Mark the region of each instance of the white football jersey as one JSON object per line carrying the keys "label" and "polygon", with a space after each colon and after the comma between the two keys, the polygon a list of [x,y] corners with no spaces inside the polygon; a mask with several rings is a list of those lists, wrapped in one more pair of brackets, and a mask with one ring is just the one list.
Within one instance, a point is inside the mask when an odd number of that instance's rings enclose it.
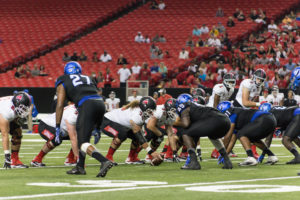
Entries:
{"label": "white football jersey", "polygon": [[112,121],[128,128],[132,128],[130,122],[130,120],[133,120],[134,123],[141,126],[144,124],[142,117],[142,112],[140,108],[138,106],[137,108],[130,109],[132,108],[124,109],[122,108],[116,109],[106,113],[104,116],[105,117],[110,120]]}
{"label": "white football jersey", "polygon": [[273,94],[268,95],[267,100],[267,101],[273,105],[274,106],[280,106],[280,102],[283,100],[284,96],[284,94],[282,93],[278,93],[276,97],[275,98]]}
{"label": "white football jersey", "polygon": [[236,99],[239,104],[245,108],[242,103],[242,92],[243,88],[247,88],[250,91],[249,98],[250,101],[254,101],[255,98],[258,97],[262,89],[261,87],[257,87],[255,83],[252,79],[246,79],[241,82],[238,92],[236,96]]}
{"label": "white football jersey", "polygon": [[268,98],[267,100],[268,97],[265,98],[264,96],[259,96],[259,103],[264,102],[268,102]]}
{"label": "white football jersey", "polygon": [[295,95],[294,98],[297,102],[297,105],[300,106],[300,96],[299,95]]}
{"label": "white football jersey", "polygon": [[17,118],[17,115],[14,110],[14,106],[12,100],[13,96],[7,96],[5,97],[1,97],[0,100],[0,113],[4,119],[8,120],[10,122]]}
{"label": "white football jersey", "polygon": [[128,102],[131,102],[135,100],[139,100],[143,97],[142,96],[138,96],[134,97],[135,96],[129,96],[128,98]]}
{"label": "white football jersey", "polygon": [[[67,136],[68,134],[67,128],[66,121],[71,125],[75,126],[76,124],[77,119],[78,115],[78,112],[75,106],[76,105],[69,105],[64,108],[62,119],[61,123],[60,128],[63,134],[63,136]],[[56,126],[56,113],[53,113],[41,118],[41,122],[42,121],[49,126],[54,127]]]}
{"label": "white football jersey", "polygon": [[115,98],[112,100],[111,98],[107,98],[105,102],[107,103],[107,111],[111,111],[115,109],[117,109],[117,104],[120,103],[120,99],[119,98]]}
{"label": "white football jersey", "polygon": [[232,94],[233,94],[234,90],[234,88],[232,88],[228,91],[226,87],[221,83],[222,84],[217,84],[213,87],[213,91],[211,97],[210,95],[209,101],[207,105],[207,106],[212,107],[213,107],[214,103],[214,101],[215,95],[216,95],[220,96],[220,100],[219,104],[220,103],[224,101],[228,101]]}
{"label": "white football jersey", "polygon": [[167,115],[165,111],[164,105],[157,105],[155,112],[154,111],[153,116],[157,119],[157,123],[156,126],[159,127],[165,125],[171,125],[176,121],[174,121],[169,118],[167,118]]}

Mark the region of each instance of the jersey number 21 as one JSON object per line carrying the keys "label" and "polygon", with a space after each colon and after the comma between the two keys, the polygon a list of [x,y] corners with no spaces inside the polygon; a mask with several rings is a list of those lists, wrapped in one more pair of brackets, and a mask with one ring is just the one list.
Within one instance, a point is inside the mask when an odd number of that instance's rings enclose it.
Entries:
{"label": "jersey number 21", "polygon": [[85,75],[76,75],[72,74],[74,75],[70,75],[71,80],[72,78],[72,83],[74,87],[78,86],[79,85],[85,84],[90,85],[91,81],[89,77]]}

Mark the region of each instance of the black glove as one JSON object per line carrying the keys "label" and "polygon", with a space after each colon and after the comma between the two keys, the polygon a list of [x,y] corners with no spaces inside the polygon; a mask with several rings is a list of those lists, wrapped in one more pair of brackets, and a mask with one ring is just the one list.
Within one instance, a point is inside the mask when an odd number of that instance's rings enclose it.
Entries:
{"label": "black glove", "polygon": [[177,151],[173,151],[173,162],[177,162],[176,163],[180,162],[180,160],[178,156]]}
{"label": "black glove", "polygon": [[5,159],[3,168],[8,169],[6,168],[11,168],[11,155],[9,154],[5,154]]}

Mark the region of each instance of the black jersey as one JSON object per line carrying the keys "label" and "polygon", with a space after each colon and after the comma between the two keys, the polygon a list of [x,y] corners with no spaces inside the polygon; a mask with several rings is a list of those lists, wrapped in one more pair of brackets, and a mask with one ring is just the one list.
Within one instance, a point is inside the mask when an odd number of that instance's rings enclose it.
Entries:
{"label": "black jersey", "polygon": [[210,107],[206,107],[201,105],[197,105],[193,103],[191,103],[190,106],[190,110],[189,112],[191,123],[198,121],[204,118],[210,117],[216,115],[224,115],[217,110],[217,109]]}
{"label": "black jersey", "polygon": [[284,101],[283,106],[287,107],[296,106],[297,105],[297,101],[295,99],[291,99],[285,98]]}
{"label": "black jersey", "polygon": [[[238,130],[242,128],[244,126],[252,121],[253,121],[255,113],[261,112],[263,111],[260,111],[252,109],[234,108],[232,108],[230,117],[231,123],[234,123],[235,125],[235,129]],[[265,113],[264,111],[263,113]]]}
{"label": "black jersey", "polygon": [[293,106],[295,107],[288,107],[290,108],[282,107],[273,107],[270,111],[275,117],[277,121],[277,127],[280,127],[285,129],[292,120],[294,116],[294,114],[295,110],[299,107]]}
{"label": "black jersey", "polygon": [[85,75],[75,74],[73,74],[69,75],[63,75],[59,77],[56,81],[55,87],[56,87],[62,83],[66,91],[66,95],[67,99],[75,103],[76,106],[80,106],[84,101],[90,98],[100,97],[97,94],[97,88],[94,82],[89,77]]}

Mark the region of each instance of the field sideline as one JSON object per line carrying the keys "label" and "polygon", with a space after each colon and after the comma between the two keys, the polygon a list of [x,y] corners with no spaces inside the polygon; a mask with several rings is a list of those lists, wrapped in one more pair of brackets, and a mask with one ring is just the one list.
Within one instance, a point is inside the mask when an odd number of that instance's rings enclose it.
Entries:
{"label": "field sideline", "polygon": [[[280,139],[275,139],[271,148],[278,157],[280,162],[272,166],[261,164],[254,167],[239,167],[238,163],[244,159],[246,155],[240,144],[235,147],[234,151],[238,154],[238,158],[233,158],[234,169],[230,170],[223,170],[220,165],[217,165],[216,160],[210,158],[212,146],[208,139],[204,138],[201,143],[204,161],[201,163],[202,169],[198,171],[183,171],[179,169],[184,163],[162,163],[162,165],[157,167],[152,167],[147,164],[139,166],[127,165],[123,164],[128,154],[130,140],[126,141],[115,154],[115,159],[120,165],[112,168],[106,177],[101,179],[95,177],[99,170],[99,166],[93,159],[88,158],[86,162],[87,166],[87,176],[70,176],[65,173],[70,167],[62,166],[70,148],[69,142],[64,141],[64,143],[44,158],[44,163],[48,166],[44,168],[14,169],[8,170],[0,169],[0,200],[5,199],[41,199],[45,200],[52,199],[131,199],[185,199],[189,198],[202,199],[209,199],[213,200],[217,199],[246,200],[255,198],[264,199],[298,199],[300,192],[300,177],[297,176],[297,172],[300,172],[300,165],[285,165],[284,163],[292,159],[292,155],[282,146]],[[29,164],[33,157],[38,153],[44,142],[38,135],[34,135],[24,134],[20,157],[25,164]],[[103,136],[97,147],[104,155],[107,152],[111,139]],[[0,165],[3,166],[3,151],[0,147]],[[144,158],[146,152],[142,151],[139,157]]]}

